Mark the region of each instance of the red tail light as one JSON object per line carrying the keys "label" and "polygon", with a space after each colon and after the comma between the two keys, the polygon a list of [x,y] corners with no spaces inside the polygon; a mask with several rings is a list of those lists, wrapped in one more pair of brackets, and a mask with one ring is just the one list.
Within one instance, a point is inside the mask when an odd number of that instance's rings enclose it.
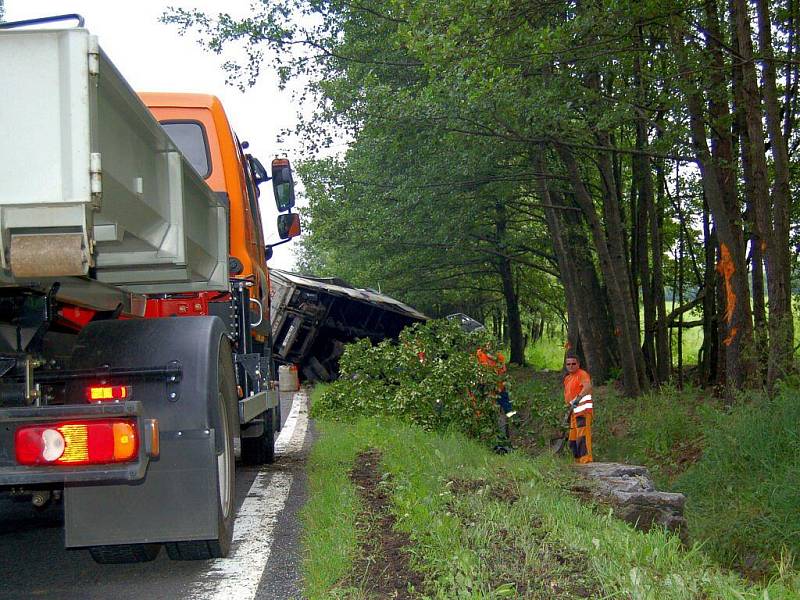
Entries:
{"label": "red tail light", "polygon": [[17,463],[24,465],[78,465],[123,462],[134,460],[138,453],[139,442],[135,422],[131,420],[105,420],[101,421],[80,421],[21,427],[15,432],[15,449]]}
{"label": "red tail light", "polygon": [[86,388],[86,397],[89,402],[106,402],[121,401],[129,399],[131,394],[131,388],[128,386],[90,386]]}

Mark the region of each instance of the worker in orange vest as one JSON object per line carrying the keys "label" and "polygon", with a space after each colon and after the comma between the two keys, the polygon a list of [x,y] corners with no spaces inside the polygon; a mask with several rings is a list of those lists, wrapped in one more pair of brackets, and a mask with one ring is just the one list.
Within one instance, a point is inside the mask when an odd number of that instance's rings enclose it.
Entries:
{"label": "worker in orange vest", "polygon": [[589,463],[593,461],[592,453],[591,426],[593,414],[592,385],[589,373],[580,368],[580,361],[574,353],[567,353],[565,364],[567,373],[563,379],[565,403],[571,407],[572,411],[570,417],[569,446],[577,462],[581,464]]}
{"label": "worker in orange vest", "polygon": [[483,347],[479,347],[476,352],[479,363],[492,369],[500,378],[497,387],[497,402],[501,407],[506,417],[510,418],[517,413],[513,409],[503,376],[507,371],[504,355],[500,352],[492,354],[488,345]]}

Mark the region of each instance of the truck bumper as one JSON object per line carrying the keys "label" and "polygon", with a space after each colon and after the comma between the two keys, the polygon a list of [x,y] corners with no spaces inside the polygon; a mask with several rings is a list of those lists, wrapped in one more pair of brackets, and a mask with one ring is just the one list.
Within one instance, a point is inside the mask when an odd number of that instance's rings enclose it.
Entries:
{"label": "truck bumper", "polygon": [[[153,450],[158,444],[156,429],[149,426],[149,419],[144,419],[141,402],[130,401],[121,403],[4,408],[0,410],[0,486],[14,485],[131,482],[141,480],[145,475]],[[18,425],[32,425],[77,420],[97,420],[114,418],[135,418],[140,438],[138,455],[134,461],[116,464],[73,466],[28,466],[14,464],[13,435]]]}

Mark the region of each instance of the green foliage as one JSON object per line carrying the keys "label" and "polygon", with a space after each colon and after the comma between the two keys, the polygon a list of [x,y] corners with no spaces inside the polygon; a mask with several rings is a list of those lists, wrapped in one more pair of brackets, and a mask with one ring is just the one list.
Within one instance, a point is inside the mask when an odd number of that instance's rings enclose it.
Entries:
{"label": "green foliage", "polygon": [[795,384],[785,385],[771,398],[760,397],[738,405],[729,411],[716,413],[710,422],[702,459],[676,481],[674,488],[688,495],[687,512],[692,532],[705,542],[705,548],[724,564],[732,565],[758,575],[775,572],[782,561],[791,563],[800,553],[800,415],[797,409],[797,395],[800,388]]}
{"label": "green foliage", "polygon": [[800,447],[800,415],[796,409],[798,388],[797,382],[784,386],[771,399],[757,395],[743,396],[733,407],[725,408],[700,390],[689,389],[682,392],[669,388],[648,395],[633,403],[607,389],[599,397],[594,426],[594,454],[604,460],[648,465],[659,487],[687,495],[686,513],[691,538],[721,564],[741,570],[754,577],[775,576],[794,565],[794,557],[800,556]]}
{"label": "green foliage", "polygon": [[496,390],[501,377],[491,369],[479,363],[475,353],[478,346],[490,343],[483,334],[466,334],[453,321],[435,320],[405,328],[397,341],[387,340],[374,346],[366,339],[348,345],[340,361],[340,378],[325,389],[313,405],[313,416],[348,420],[360,416],[380,415],[396,417],[431,430],[457,429],[474,438],[492,441],[497,434],[497,419]]}
{"label": "green foliage", "polygon": [[[297,169],[307,191],[300,268],[321,275],[337,275],[364,287],[378,287],[434,316],[460,311],[477,313],[508,312],[504,300],[535,313],[562,316],[566,309],[559,277],[564,266],[553,255],[554,221],[548,222],[540,183],[544,177],[556,210],[574,211],[575,182],[570,180],[555,148],[569,148],[579,164],[577,174],[605,222],[607,239],[624,247],[620,232],[610,230],[614,214],[622,214],[620,230],[631,233],[628,263],[604,271],[602,286],[610,290],[641,278],[636,241],[649,239],[636,208],[643,206],[644,187],[634,174],[637,157],[648,156],[641,174],[653,184],[660,245],[643,258],[655,275],[652,252],[662,252],[664,287],[674,293],[681,279],[686,302],[697,294],[705,278],[704,248],[716,243],[701,234],[704,209],[703,173],[730,167],[740,190],[748,190],[740,156],[726,158],[721,136],[734,131],[733,146],[747,147],[737,139],[736,116],[707,114],[742,105],[732,97],[736,47],[730,4],[697,1],[607,0],[571,3],[470,0],[375,0],[367,5],[337,0],[273,0],[255,3],[246,19],[171,8],[163,20],[200,34],[208,48],[219,53],[227,43],[244,51],[244,64],[226,64],[233,79],[245,84],[254,81],[261,66],[277,69],[283,83],[303,82],[302,109],[296,136],[309,152]],[[777,63],[789,70],[795,50],[797,20],[784,0],[770,4]],[[702,120],[720,164],[696,169],[697,149],[691,143],[687,101],[699,88]],[[699,328],[686,332],[686,365],[696,362]],[[795,109],[786,112],[787,148],[797,147]],[[743,191],[715,221],[745,212]],[[345,142],[347,150],[332,158],[319,158],[318,149]],[[568,229],[587,238],[585,206]],[[614,175],[598,172],[599,159],[609,149]],[[588,244],[589,261],[599,266],[597,235]],[[795,107],[796,89],[785,89],[785,104]],[[708,68],[719,50],[725,68]],[[798,166],[792,164],[794,189]]]}
{"label": "green foliage", "polygon": [[[303,509],[304,596],[311,598],[362,597],[361,590],[341,590],[341,582],[347,580],[355,557],[362,551],[350,530],[357,527],[357,513],[350,503],[354,491],[345,476],[358,452],[370,446],[382,452],[381,470],[398,528],[410,535],[412,566],[425,577],[425,598],[630,598],[659,600],[796,598],[800,589],[789,574],[766,585],[753,585],[713,566],[699,549],[683,550],[677,538],[658,530],[644,535],[610,516],[587,507],[568,494],[569,475],[563,463],[546,454],[533,460],[516,453],[500,457],[461,435],[427,433],[419,428],[379,418],[367,418],[348,423],[318,422],[321,436],[313,451],[308,483],[326,502],[313,502]],[[333,544],[337,530],[345,534]],[[360,536],[375,534],[370,531],[359,531]]]}
{"label": "green foliage", "polygon": [[526,349],[526,362],[532,366],[535,370],[547,370],[556,371],[560,370],[563,366],[565,352],[564,345],[564,335],[559,338],[547,336],[544,336],[534,344],[529,344]]}

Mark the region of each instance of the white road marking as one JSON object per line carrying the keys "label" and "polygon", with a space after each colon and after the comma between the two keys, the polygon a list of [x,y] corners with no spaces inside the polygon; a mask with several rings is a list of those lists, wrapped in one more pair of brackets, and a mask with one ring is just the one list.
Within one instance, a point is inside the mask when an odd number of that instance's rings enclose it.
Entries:
{"label": "white road marking", "polygon": [[[237,514],[234,527],[232,553],[227,559],[218,559],[211,562],[207,573],[190,597],[197,600],[202,599],[225,600],[235,598],[239,600],[250,600],[254,598],[265,567],[270,556],[275,526],[279,516],[284,508],[293,479],[291,473],[284,471],[262,471],[257,475]],[[308,422],[306,393],[302,391],[294,395],[291,411],[276,441],[275,447],[277,456],[289,456],[300,451],[304,444]]]}
{"label": "white road marking", "polygon": [[275,452],[277,456],[291,455],[301,450],[305,439],[308,421],[308,415],[307,396],[305,391],[299,391],[294,397],[292,408],[282,429],[275,443]]}

